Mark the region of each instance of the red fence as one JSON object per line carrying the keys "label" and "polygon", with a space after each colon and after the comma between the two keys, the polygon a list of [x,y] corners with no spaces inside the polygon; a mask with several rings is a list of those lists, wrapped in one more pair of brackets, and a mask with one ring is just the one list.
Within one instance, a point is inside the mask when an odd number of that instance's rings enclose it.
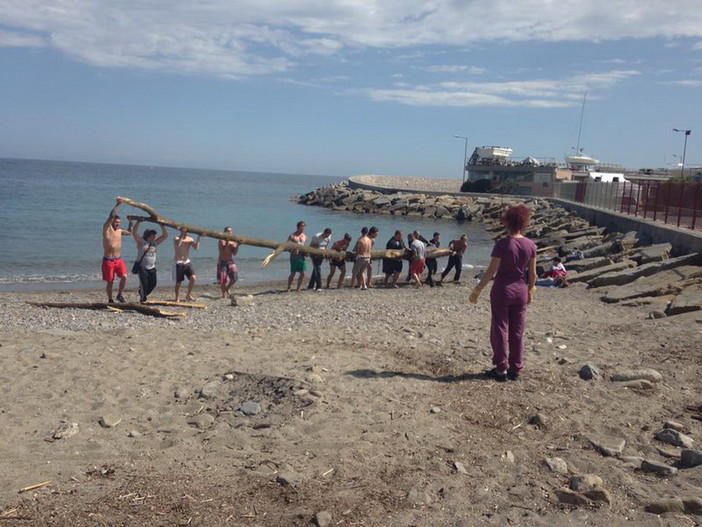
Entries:
{"label": "red fence", "polygon": [[617,182],[611,183],[591,181],[563,182],[556,186],[555,197],[582,203],[618,212],[691,229],[702,229],[702,181],[657,181]]}

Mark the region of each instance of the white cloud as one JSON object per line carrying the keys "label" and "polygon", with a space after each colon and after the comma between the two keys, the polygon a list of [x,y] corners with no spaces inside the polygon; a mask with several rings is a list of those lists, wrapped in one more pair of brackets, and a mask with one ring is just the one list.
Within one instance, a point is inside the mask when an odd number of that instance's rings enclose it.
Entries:
{"label": "white cloud", "polygon": [[461,65],[435,65],[424,68],[425,71],[433,73],[458,73],[481,74],[485,72],[485,68],[475,66]]}
{"label": "white cloud", "polygon": [[363,92],[373,100],[379,102],[392,102],[414,106],[458,106],[463,107],[480,106],[521,107],[566,107],[580,104],[584,92],[608,88],[640,73],[631,70],[581,74],[561,79],[547,79],[501,82],[446,82],[430,85],[410,86],[406,83],[398,84],[392,89],[368,89]]}
{"label": "white cloud", "polygon": [[46,45],[46,43],[42,37],[37,35],[17,32],[0,29],[0,47],[42,47]]}
{"label": "white cloud", "polygon": [[0,0],[0,18],[3,30],[0,46],[49,46],[86,62],[105,67],[132,67],[233,77],[289,71],[307,55],[335,56],[345,51],[366,48],[408,49],[407,53],[422,53],[416,47],[424,45],[464,46],[482,42],[583,40],[592,41],[627,38],[660,37],[702,37],[702,11],[697,0],[675,0],[667,3],[654,0],[562,0],[556,3],[539,0],[380,0],[302,0],[282,2],[278,0],[149,0],[51,0]]}
{"label": "white cloud", "polygon": [[680,80],[678,81],[673,81],[672,84],[683,86],[692,87],[702,87],[702,80]]}

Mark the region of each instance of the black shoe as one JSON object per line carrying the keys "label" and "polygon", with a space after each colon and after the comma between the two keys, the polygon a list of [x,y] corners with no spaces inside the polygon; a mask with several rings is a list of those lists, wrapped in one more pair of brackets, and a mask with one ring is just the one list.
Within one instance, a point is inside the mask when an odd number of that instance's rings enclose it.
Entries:
{"label": "black shoe", "polygon": [[116,297],[117,302],[122,303],[126,303],[126,301],[122,295],[120,294],[119,293]]}
{"label": "black shoe", "polygon": [[487,378],[493,379],[498,382],[506,382],[507,380],[507,376],[508,376],[507,372],[501,373],[498,372],[496,368],[491,369],[484,373]]}
{"label": "black shoe", "polygon": [[519,378],[519,372],[517,371],[508,370],[507,374],[507,378],[511,381],[517,381]]}

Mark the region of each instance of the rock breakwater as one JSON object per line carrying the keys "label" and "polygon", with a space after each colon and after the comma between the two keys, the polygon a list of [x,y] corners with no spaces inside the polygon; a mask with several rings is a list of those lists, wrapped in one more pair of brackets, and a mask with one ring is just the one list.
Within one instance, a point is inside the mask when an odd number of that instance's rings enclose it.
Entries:
{"label": "rock breakwater", "polygon": [[351,188],[346,181],[316,189],[298,197],[299,203],[330,208],[339,211],[366,214],[378,214],[441,219],[452,221],[481,221],[495,238],[505,235],[500,219],[504,207],[523,200],[534,212],[529,231],[525,234],[537,243],[540,273],[549,268],[551,259],[557,255],[564,261],[570,283],[582,283],[595,292],[607,303],[621,303],[627,306],[650,306],[650,318],[665,317],[702,309],[702,255],[695,253],[671,257],[672,247],[670,243],[641,246],[638,232],[610,232],[545,199],[487,196],[432,195],[414,191],[385,193],[373,190]]}

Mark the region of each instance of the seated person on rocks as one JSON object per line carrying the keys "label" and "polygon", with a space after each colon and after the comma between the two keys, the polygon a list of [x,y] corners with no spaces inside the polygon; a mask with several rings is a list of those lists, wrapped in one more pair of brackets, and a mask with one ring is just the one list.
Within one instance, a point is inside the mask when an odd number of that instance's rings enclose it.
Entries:
{"label": "seated person on rocks", "polygon": [[567,271],[560,258],[555,256],[552,260],[552,264],[549,270],[543,273],[537,281],[537,285],[541,286],[562,287],[567,287]]}

